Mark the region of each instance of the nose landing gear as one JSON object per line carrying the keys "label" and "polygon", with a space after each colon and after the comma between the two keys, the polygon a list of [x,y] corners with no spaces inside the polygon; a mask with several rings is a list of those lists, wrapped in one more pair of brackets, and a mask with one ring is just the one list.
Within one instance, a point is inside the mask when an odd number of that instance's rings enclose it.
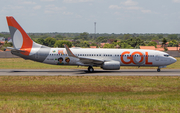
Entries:
{"label": "nose landing gear", "polygon": [[157,70],[157,72],[161,72],[161,68],[166,68],[166,66],[159,66]]}
{"label": "nose landing gear", "polygon": [[88,72],[92,73],[93,71],[94,73],[94,70],[92,66],[89,66],[88,68]]}

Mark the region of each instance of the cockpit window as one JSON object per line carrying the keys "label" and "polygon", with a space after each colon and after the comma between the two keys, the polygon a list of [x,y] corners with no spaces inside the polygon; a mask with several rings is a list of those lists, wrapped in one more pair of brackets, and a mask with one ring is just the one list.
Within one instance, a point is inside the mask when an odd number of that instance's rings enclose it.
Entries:
{"label": "cockpit window", "polygon": [[169,57],[169,55],[167,54],[163,55],[166,57]]}

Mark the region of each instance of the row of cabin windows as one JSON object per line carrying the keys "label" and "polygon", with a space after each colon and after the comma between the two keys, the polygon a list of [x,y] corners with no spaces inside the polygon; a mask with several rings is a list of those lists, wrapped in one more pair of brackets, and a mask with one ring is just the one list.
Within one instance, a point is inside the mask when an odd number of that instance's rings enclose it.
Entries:
{"label": "row of cabin windows", "polygon": [[74,54],[77,56],[101,56],[101,54]]}
{"label": "row of cabin windows", "polygon": [[[76,56],[101,56],[101,54],[76,54]],[[142,56],[147,57],[154,57],[154,55],[134,55],[132,56],[139,57],[144,57]],[[50,54],[50,56],[69,56],[66,54]],[[103,56],[110,57],[114,56],[111,54],[105,54]],[[133,55],[122,55],[124,57],[130,57]],[[121,58],[121,55],[116,55],[115,56],[115,57],[119,57],[120,56]]]}
{"label": "row of cabin windows", "polygon": [[[122,55],[123,57],[129,57],[133,56],[138,57],[154,57],[154,55]],[[120,56],[121,56],[121,55],[120,55]]]}
{"label": "row of cabin windows", "polygon": [[68,56],[68,54],[50,54],[50,56]]}

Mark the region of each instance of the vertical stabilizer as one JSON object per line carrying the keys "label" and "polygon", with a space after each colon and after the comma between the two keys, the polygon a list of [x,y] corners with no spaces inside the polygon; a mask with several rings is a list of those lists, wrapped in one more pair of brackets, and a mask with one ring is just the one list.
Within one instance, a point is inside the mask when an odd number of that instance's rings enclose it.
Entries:
{"label": "vertical stabilizer", "polygon": [[33,47],[36,46],[34,47],[40,48],[41,45],[37,44],[34,42],[32,40],[23,29],[18,23],[12,16],[8,16],[6,17],[10,32],[14,48],[18,50],[22,50],[27,52],[20,53],[27,56],[30,55],[31,52]]}

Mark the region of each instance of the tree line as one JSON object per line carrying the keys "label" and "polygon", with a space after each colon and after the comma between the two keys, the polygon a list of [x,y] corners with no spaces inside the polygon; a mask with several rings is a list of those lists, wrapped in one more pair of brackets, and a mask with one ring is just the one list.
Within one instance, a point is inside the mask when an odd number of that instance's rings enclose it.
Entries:
{"label": "tree line", "polygon": [[[159,42],[161,42],[163,48],[167,41],[168,42],[170,43],[166,46],[172,47],[176,47],[179,46],[180,38],[179,34],[112,34],[105,34],[107,33],[100,35],[99,33],[98,35],[90,34],[86,32],[82,33],[63,33],[69,35],[64,35],[61,33],[29,33],[29,35],[35,42],[46,46],[53,47],[64,47],[63,44],[65,44],[69,46],[70,47],[74,46],[77,47],[88,48],[91,46],[101,47],[101,43],[108,43],[103,46],[105,48],[114,48],[118,46],[120,48],[139,48],[139,46],[155,46],[156,48],[157,43],[154,41],[151,40],[159,40]],[[11,36],[7,33],[0,33],[0,37],[4,37],[6,38]],[[7,42],[4,46],[8,46]]]}

